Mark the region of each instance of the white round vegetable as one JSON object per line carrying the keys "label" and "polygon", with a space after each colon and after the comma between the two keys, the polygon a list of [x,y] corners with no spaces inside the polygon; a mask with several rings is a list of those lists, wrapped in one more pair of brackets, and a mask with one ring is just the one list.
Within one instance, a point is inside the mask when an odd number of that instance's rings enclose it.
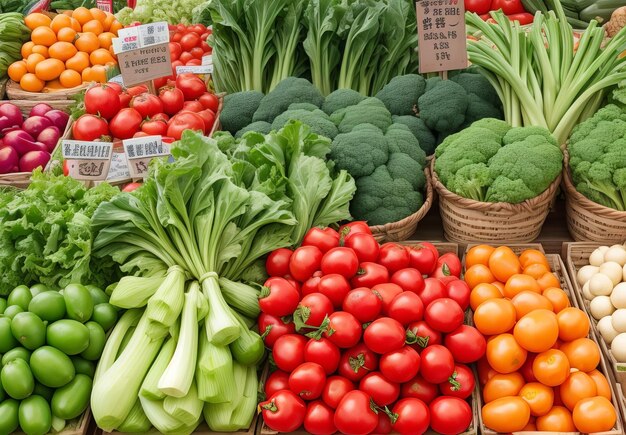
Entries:
{"label": "white round vegetable", "polygon": [[579,285],[584,285],[594,274],[598,273],[600,267],[596,266],[587,265],[585,266],[584,266],[580,269],[579,270],[577,274],[577,280]]}
{"label": "white round vegetable", "polygon": [[604,251],[599,248],[596,248],[591,254],[589,258],[589,264],[593,266],[599,267],[600,266],[604,263]]}
{"label": "white round vegetable", "polygon": [[613,327],[617,332],[622,333],[626,332],[626,309],[617,309],[612,315],[612,323]]}
{"label": "white round vegetable", "polygon": [[624,245],[618,244],[613,244],[615,245],[611,245],[609,248],[609,249],[612,248],[618,247],[622,247]]}
{"label": "white round vegetable", "polygon": [[610,247],[605,245],[599,247],[596,249],[600,250],[600,253],[601,251],[603,255],[604,255],[609,248],[610,250]]}
{"label": "white round vegetable", "polygon": [[617,361],[622,363],[626,361],[626,333],[621,333],[614,338],[611,344],[611,352]]}
{"label": "white round vegetable", "polygon": [[621,245],[616,245],[607,250],[604,256],[605,262],[614,262],[618,263],[622,268],[626,263],[626,249]]}
{"label": "white round vegetable", "polygon": [[593,317],[598,320],[606,316],[610,316],[615,310],[608,296],[597,296],[591,301],[590,306],[590,311]]}
{"label": "white round vegetable", "polygon": [[589,292],[595,296],[608,296],[611,294],[614,285],[610,277],[602,273],[595,273],[589,281]]}
{"label": "white round vegetable", "polygon": [[614,339],[619,333],[613,328],[612,321],[612,316],[606,316],[599,320],[597,324],[597,328],[605,342],[610,345]]}
{"label": "white round vegetable", "polygon": [[586,282],[582,288],[582,292],[585,299],[589,301],[593,300],[593,299],[595,296],[590,292],[589,287],[589,282]]}
{"label": "white round vegetable", "polygon": [[626,264],[623,268],[622,279],[624,281],[626,281]]}
{"label": "white round vegetable", "polygon": [[610,296],[611,301],[615,308],[619,309],[626,308],[626,282],[622,282],[615,286]]}
{"label": "white round vegetable", "polygon": [[610,261],[611,262],[606,262],[601,265],[599,269],[599,273],[601,273],[609,277],[613,283],[614,286],[622,282],[623,274],[623,267],[616,262]]}

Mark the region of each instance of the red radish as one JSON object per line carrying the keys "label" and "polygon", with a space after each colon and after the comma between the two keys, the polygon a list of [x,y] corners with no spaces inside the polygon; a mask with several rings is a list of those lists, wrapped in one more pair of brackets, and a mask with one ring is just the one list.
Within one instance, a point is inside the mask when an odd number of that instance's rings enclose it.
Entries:
{"label": "red radish", "polygon": [[45,144],[49,152],[52,152],[56,146],[61,136],[59,130],[56,126],[52,126],[43,130],[37,137],[37,141]]}
{"label": "red radish", "polygon": [[29,114],[29,117],[36,116],[45,116],[45,114],[53,109],[52,107],[45,103],[39,103],[32,108]]}
{"label": "red radish", "polygon": [[20,171],[25,172],[31,172],[38,167],[44,168],[50,160],[50,154],[44,151],[30,151],[21,157],[19,164]]}
{"label": "red radish", "polygon": [[52,121],[53,124],[58,128],[60,132],[64,131],[68,123],[69,119],[69,115],[63,111],[54,109],[50,111],[45,114],[45,117]]}
{"label": "red radish", "polygon": [[5,116],[10,120],[8,121],[13,125],[21,126],[23,121],[22,113],[18,107],[13,104],[9,103],[0,104],[0,116]]}
{"label": "red radish", "polygon": [[19,158],[18,154],[15,149],[9,146],[5,146],[0,149],[0,173],[5,174],[5,173],[16,172],[18,171]]}
{"label": "red radish", "polygon": [[48,118],[43,116],[33,116],[28,118],[24,121],[22,125],[22,129],[33,137],[37,137],[43,130],[55,124]]}

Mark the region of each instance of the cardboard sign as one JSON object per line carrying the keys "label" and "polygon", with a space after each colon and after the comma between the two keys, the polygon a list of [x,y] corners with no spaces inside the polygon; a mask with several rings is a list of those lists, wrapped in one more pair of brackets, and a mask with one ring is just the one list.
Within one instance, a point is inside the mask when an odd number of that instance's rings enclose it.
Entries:
{"label": "cardboard sign", "polygon": [[419,73],[437,72],[461,69],[468,67],[466,40],[464,0],[421,0],[416,3],[417,11],[417,21],[419,44]]}
{"label": "cardboard sign", "polygon": [[112,181],[130,178],[130,174],[128,164],[125,153],[121,152],[113,152],[112,155],[110,167],[106,179],[108,181]]}
{"label": "cardboard sign", "polygon": [[114,13],[113,8],[113,4],[112,0],[96,0],[96,7],[101,10],[105,12],[112,13]]}
{"label": "cardboard sign", "polygon": [[129,173],[132,178],[142,178],[147,176],[148,172],[148,167],[151,160],[156,157],[162,157],[170,155],[169,145],[162,142],[162,136],[148,136],[144,137],[122,140],[128,164]]}
{"label": "cardboard sign", "polygon": [[159,22],[124,28],[118,31],[118,37],[112,40],[115,54],[161,44],[169,42],[169,31],[167,22]]}
{"label": "cardboard sign", "polygon": [[62,140],[62,154],[64,159],[68,161],[69,176],[78,180],[87,180],[96,181],[105,180],[108,174],[112,155],[113,143],[109,142],[94,142],[70,140]]}
{"label": "cardboard sign", "polygon": [[122,52],[118,54],[118,61],[122,76],[124,85],[128,87],[147,82],[151,80],[172,75],[171,60],[170,52],[168,43],[155,45],[126,52]]}

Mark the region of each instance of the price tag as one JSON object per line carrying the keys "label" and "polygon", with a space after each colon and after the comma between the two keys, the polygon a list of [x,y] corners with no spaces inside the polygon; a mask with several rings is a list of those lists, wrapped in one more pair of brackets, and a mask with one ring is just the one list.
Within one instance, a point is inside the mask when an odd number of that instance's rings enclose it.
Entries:
{"label": "price tag", "polygon": [[211,65],[213,64],[212,59],[212,55],[206,55],[202,57],[202,65]]}
{"label": "price tag", "polygon": [[125,153],[121,152],[113,152],[110,166],[106,180],[111,181],[130,178],[130,174],[128,164]]}
{"label": "price tag", "polygon": [[148,136],[144,137],[122,140],[128,164],[129,173],[132,178],[137,178],[146,177],[148,173],[148,167],[151,160],[156,157],[170,156],[170,149],[168,144],[163,144],[161,136]]}
{"label": "price tag", "polygon": [[468,67],[466,40],[464,0],[421,0],[416,3],[417,11],[417,21],[419,44],[419,73],[437,72],[461,69]]}
{"label": "price tag", "polygon": [[118,56],[118,61],[124,85],[127,86],[132,86],[158,78],[170,76],[172,73],[170,52],[168,43],[164,43],[126,52],[121,52]]}
{"label": "price tag", "polygon": [[62,154],[64,159],[68,161],[69,175],[78,180],[90,180],[94,181],[105,180],[109,171],[112,155],[113,143],[109,142],[93,142],[70,140],[62,140]]}
{"label": "price tag", "polygon": [[112,13],[114,13],[113,8],[113,4],[112,0],[96,0],[96,7],[101,10],[105,12]]}
{"label": "price tag", "polygon": [[113,77],[108,80],[109,83],[116,83],[122,86],[124,86],[123,76],[120,74]]}
{"label": "price tag", "polygon": [[213,74],[213,67],[212,63],[207,65],[202,65],[198,66],[194,65],[186,66],[176,66],[176,73],[178,74],[189,73],[201,75],[208,74]]}
{"label": "price tag", "polygon": [[124,28],[118,31],[118,37],[112,40],[115,54],[161,44],[169,42],[169,31],[167,22],[159,22]]}

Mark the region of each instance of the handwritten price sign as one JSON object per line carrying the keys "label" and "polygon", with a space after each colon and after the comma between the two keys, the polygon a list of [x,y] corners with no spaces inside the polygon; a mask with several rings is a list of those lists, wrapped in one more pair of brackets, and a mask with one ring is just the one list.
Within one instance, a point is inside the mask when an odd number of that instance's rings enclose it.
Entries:
{"label": "handwritten price sign", "polygon": [[69,140],[63,140],[62,145],[62,154],[64,159],[68,161],[69,176],[79,180],[101,181],[107,178],[112,156],[113,143],[107,142],[93,142]]}
{"label": "handwritten price sign", "polygon": [[128,170],[132,178],[143,178],[147,176],[149,164],[152,159],[156,157],[164,157],[170,155],[169,145],[162,142],[161,136],[148,136],[144,137],[130,139],[122,141],[128,162]]}

